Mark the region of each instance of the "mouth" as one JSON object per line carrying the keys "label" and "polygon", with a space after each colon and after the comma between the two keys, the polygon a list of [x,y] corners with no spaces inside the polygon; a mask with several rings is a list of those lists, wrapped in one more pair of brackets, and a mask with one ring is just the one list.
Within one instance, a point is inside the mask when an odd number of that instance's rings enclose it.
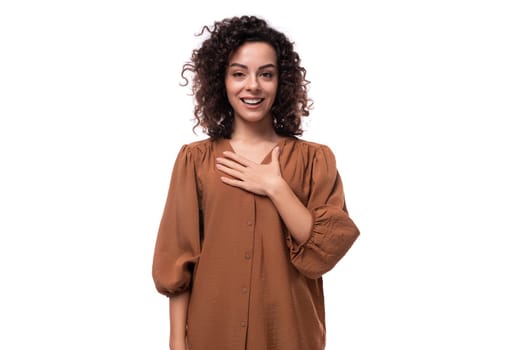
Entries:
{"label": "mouth", "polygon": [[245,104],[252,106],[255,106],[261,104],[264,100],[264,98],[241,98],[240,100]]}

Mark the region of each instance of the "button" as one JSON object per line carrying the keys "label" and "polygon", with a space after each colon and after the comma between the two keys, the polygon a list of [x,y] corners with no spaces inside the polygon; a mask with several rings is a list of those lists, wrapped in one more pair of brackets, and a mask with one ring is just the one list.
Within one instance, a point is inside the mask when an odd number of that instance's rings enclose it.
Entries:
{"label": "button", "polygon": [[244,328],[245,326],[246,328],[247,322],[246,321],[242,321],[241,323],[240,321],[240,326]]}
{"label": "button", "polygon": [[249,260],[250,258],[251,260],[251,256],[252,257],[250,252],[246,252],[245,255],[245,259]]}
{"label": "button", "polygon": [[242,287],[242,293],[245,294],[248,292],[248,288],[244,287],[243,289]]}

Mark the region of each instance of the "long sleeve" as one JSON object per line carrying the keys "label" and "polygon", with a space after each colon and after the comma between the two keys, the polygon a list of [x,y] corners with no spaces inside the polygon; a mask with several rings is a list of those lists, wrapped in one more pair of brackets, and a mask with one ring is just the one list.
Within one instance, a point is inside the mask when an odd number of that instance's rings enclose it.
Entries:
{"label": "long sleeve", "polygon": [[200,236],[199,199],[195,167],[195,160],[190,148],[185,145],[180,150],[174,166],[166,202],[158,233],[154,252],[152,274],[156,289],[163,294],[169,296],[188,290],[191,285],[193,269],[199,258],[201,249]]}
{"label": "long sleeve", "polygon": [[311,212],[313,217],[313,224],[312,231],[308,240],[302,244],[298,245],[288,233],[287,242],[290,250],[292,264],[306,277],[314,279],[331,270],[350,248],[359,235],[359,230],[349,216],[346,208],[342,182],[336,167],[335,157],[327,146],[322,146],[314,153],[310,189],[307,207]]}

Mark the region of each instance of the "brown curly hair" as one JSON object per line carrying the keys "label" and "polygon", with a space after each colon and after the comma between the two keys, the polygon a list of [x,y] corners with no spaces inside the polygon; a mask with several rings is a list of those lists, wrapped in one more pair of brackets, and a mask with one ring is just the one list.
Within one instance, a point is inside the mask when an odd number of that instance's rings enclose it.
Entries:
{"label": "brown curly hair", "polygon": [[193,73],[192,90],[195,101],[194,114],[196,123],[194,129],[199,126],[212,138],[231,138],[233,126],[233,110],[227,98],[225,83],[225,77],[228,61],[236,49],[246,42],[265,42],[271,45],[276,50],[278,66],[278,88],[275,101],[271,109],[274,120],[274,128],[277,134],[284,136],[295,136],[302,135],[301,118],[308,116],[311,108],[311,101],[307,95],[307,86],[310,82],[306,78],[306,70],[300,66],[300,58],[293,48],[293,43],[282,33],[270,27],[265,20],[252,16],[242,16],[229,18],[216,22],[210,27],[204,26],[198,36],[208,32],[209,36],[202,44],[200,48],[192,51],[191,61],[183,65],[181,75],[185,82],[184,86],[190,83],[185,73]]}

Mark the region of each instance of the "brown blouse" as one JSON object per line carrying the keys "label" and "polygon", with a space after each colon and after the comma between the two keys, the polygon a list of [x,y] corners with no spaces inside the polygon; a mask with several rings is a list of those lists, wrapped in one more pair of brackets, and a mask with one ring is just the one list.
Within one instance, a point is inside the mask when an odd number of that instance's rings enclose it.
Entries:
{"label": "brown blouse", "polygon": [[[187,325],[189,350],[320,350],[325,348],[325,323],[322,274],[332,269],[348,250],[359,235],[359,231],[347,214],[341,180],[337,171],[334,155],[327,146],[292,138],[284,138],[280,143],[280,163],[282,175],[302,202],[312,212],[314,223],[310,238],[304,244],[297,244],[288,232],[270,199],[222,183],[219,177],[225,175],[216,170],[215,159],[225,151],[234,151],[227,139],[197,141],[182,147],[175,163],[166,203],[158,234],[153,261],[153,277],[157,291],[168,296],[191,289]],[[269,163],[272,157],[269,153],[262,163]]]}

